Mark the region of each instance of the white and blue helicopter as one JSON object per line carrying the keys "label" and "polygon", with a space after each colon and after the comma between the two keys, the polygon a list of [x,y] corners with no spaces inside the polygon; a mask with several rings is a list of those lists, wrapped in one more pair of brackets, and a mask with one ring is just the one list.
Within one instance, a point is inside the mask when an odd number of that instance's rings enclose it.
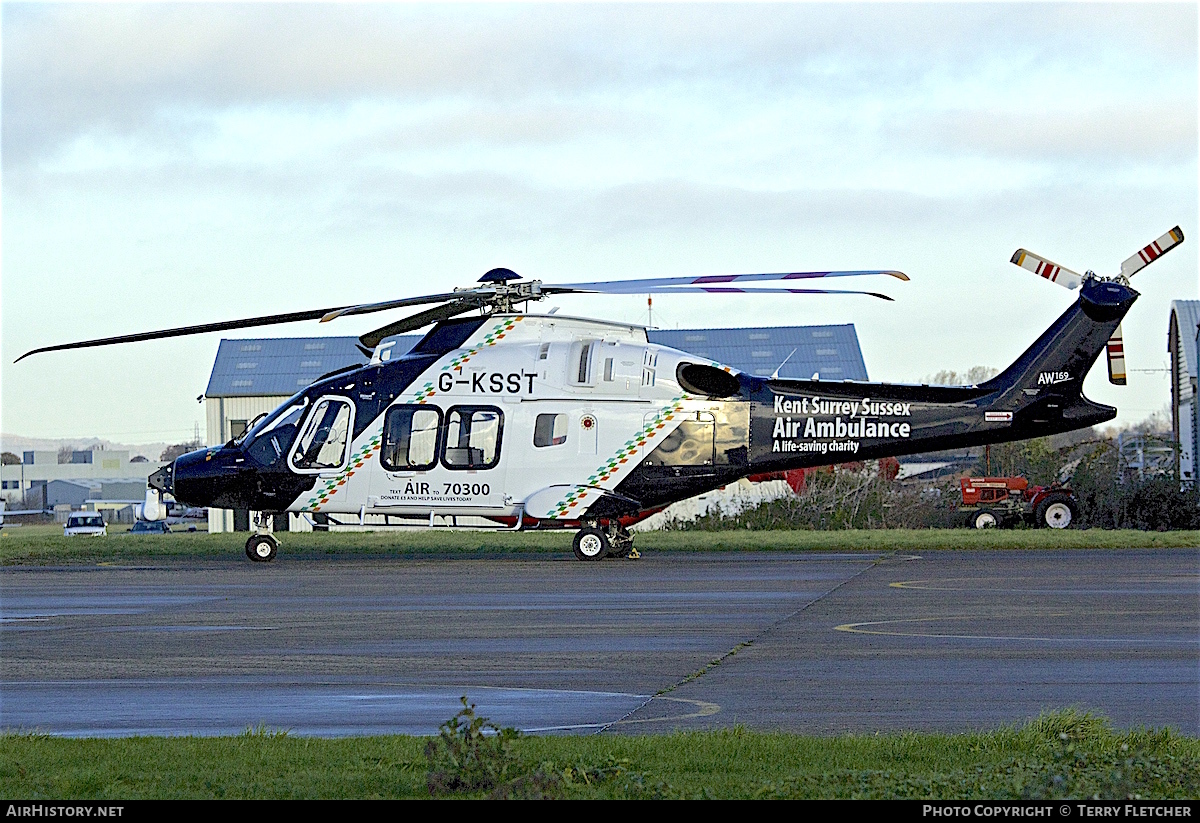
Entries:
{"label": "white and blue helicopter", "polygon": [[[323,376],[226,444],[186,453],[150,477],[142,517],[165,518],[164,493],[185,504],[260,512],[245,552],[254,561],[271,561],[280,546],[269,530],[270,514],[292,512],[310,516],[389,514],[429,523],[471,515],[506,529],[575,529],[574,552],[581,561],[636,555],[629,526],[671,504],[755,474],[1030,438],[1092,426],[1113,419],[1117,410],[1082,397],[1082,382],[1102,350],[1107,350],[1110,381],[1125,383],[1120,323],[1138,296],[1128,278],[1184,240],[1178,226],[1128,259],[1112,278],[1078,274],[1021,249],[1011,261],[1080,294],[1075,301],[1010,367],[984,384],[962,387],[762,378],[649,341],[643,326],[517,310],[557,294],[735,293],[752,294],[885,294],[800,287],[801,283],[847,276],[883,275],[908,280],[902,272],[885,270],[775,273],[556,284],[524,279],[507,268],[491,269],[476,285],[446,293],[164,330],[44,347],[22,355],[310,320],[333,319],[422,305],[432,306],[360,337],[366,363]],[[392,357],[390,337],[435,323],[410,352]]]}

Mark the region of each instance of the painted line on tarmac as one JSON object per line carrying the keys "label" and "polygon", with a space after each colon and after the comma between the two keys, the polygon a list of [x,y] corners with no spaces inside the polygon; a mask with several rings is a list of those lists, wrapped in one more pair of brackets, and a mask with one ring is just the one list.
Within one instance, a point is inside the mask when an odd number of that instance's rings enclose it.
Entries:
{"label": "painted line on tarmac", "polygon": [[711,716],[720,712],[721,708],[718,704],[710,702],[690,699],[663,697],[652,697],[650,702],[659,701],[667,701],[693,705],[696,710],[685,714],[670,714],[659,717],[640,719],[624,719],[612,722],[541,727],[522,729],[522,733],[536,733],[554,731],[569,731],[587,729],[601,729],[625,725],[672,722]]}
{"label": "painted line on tarmac", "polygon": [[[902,631],[891,631],[863,627],[885,626],[909,623],[924,623],[960,620],[979,620],[978,614],[941,617],[916,618],[848,623],[835,626],[833,630],[850,633],[887,636],[928,638],[935,639],[980,640],[1061,643],[1093,643],[1173,645],[1200,646],[1200,638],[1174,640],[1158,638],[1042,637],[1036,636],[979,635]],[[1069,616],[1065,613],[1042,615],[1046,617],[1058,617]]]}
{"label": "painted line on tarmac", "polygon": [[[1013,578],[953,578],[889,582],[888,587],[909,590],[948,591],[986,591],[990,593],[1001,592],[1031,594],[1110,594],[1117,592],[1132,594],[1165,595],[1194,592],[1200,585],[1200,575],[1190,574],[1181,574],[1159,577],[1134,578],[1118,588],[1052,588],[1040,587],[1024,588],[988,585],[993,581],[1008,583]],[[1159,588],[1138,588],[1164,585],[1187,586],[1185,591],[1164,591]]]}

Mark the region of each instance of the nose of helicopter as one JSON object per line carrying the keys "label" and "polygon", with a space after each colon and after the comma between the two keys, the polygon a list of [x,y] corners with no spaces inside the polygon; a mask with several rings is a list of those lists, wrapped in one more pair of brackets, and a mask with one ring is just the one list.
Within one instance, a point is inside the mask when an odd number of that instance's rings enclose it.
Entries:
{"label": "nose of helicopter", "polygon": [[245,486],[245,456],[240,450],[222,447],[196,450],[178,457],[174,463],[151,476],[149,485],[171,494],[182,503],[195,507],[249,508],[248,490]]}

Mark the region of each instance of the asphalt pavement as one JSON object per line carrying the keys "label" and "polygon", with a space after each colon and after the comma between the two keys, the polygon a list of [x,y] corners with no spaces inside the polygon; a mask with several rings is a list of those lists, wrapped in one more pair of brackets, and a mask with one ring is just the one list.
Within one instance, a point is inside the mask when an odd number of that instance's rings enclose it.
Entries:
{"label": "asphalt pavement", "polygon": [[648,553],[641,559],[589,563],[543,557],[449,560],[281,557],[269,565],[243,560],[172,561],[138,566],[0,568],[0,728],[74,736],[235,734],[259,726],[300,735],[429,734],[459,709],[463,694],[494,722],[534,733],[638,733],[733,726],[821,733],[921,730],[961,731],[1022,722],[1044,710],[1073,707],[1104,713],[1118,727],[1165,726],[1200,735],[1200,549],[1036,552],[930,552],[924,555]]}

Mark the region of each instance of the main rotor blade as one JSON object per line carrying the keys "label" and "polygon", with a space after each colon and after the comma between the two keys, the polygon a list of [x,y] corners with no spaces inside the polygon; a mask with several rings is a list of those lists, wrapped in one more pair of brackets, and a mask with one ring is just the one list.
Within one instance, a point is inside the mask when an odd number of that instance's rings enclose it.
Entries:
{"label": "main rotor blade", "polygon": [[881,293],[852,290],[783,288],[743,288],[717,285],[709,286],[643,286],[627,289],[604,288],[591,288],[543,287],[542,291],[560,294],[578,293],[634,294],[709,293],[776,294],[837,294],[866,295],[890,301],[894,299]]}
{"label": "main rotor blade", "polygon": [[1184,237],[1180,227],[1177,226],[1123,262],[1121,266],[1121,275],[1128,278],[1184,241]]}
{"label": "main rotor blade", "polygon": [[891,270],[848,270],[844,271],[823,271],[673,277],[651,278],[615,281],[601,281],[582,283],[548,284],[542,286],[541,291],[551,293],[562,293],[563,288],[604,293],[647,293],[652,286],[695,286],[763,281],[795,280],[868,275],[889,275],[905,281],[910,279],[902,272]]}
{"label": "main rotor blade", "polygon": [[372,331],[360,336],[359,341],[365,348],[374,349],[384,338],[420,328],[431,323],[450,318],[478,308],[478,303],[474,301],[460,300],[431,308]]}
{"label": "main rotor blade", "polygon": [[144,341],[197,334],[296,322],[318,319],[336,310],[336,307],[308,311],[256,317],[239,320],[205,324],[83,341],[38,348],[25,353],[16,359],[14,363],[34,354],[56,351]]}
{"label": "main rotor blade", "polygon": [[1011,262],[1059,285],[1071,290],[1078,288],[1083,278],[1077,273],[1062,267],[1024,249],[1018,249],[1011,258]]}
{"label": "main rotor blade", "polygon": [[411,298],[404,298],[368,304],[363,304],[328,310],[326,314],[321,317],[321,322],[327,322],[339,317],[366,314],[402,307],[450,301],[472,300],[472,305],[481,305],[484,301],[481,297],[494,293],[494,289],[472,289],[455,292],[422,296]]}

